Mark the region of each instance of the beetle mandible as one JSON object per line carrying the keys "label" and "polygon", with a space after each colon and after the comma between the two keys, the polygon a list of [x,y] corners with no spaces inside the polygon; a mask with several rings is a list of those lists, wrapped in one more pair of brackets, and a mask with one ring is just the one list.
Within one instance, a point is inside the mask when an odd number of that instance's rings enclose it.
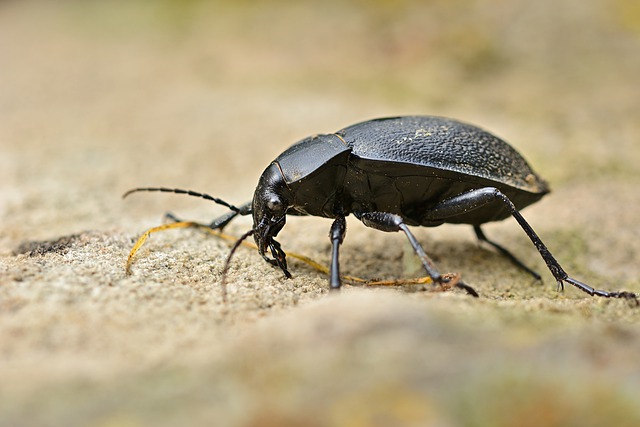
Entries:
{"label": "beetle mandible", "polygon": [[[253,235],[260,254],[266,261],[280,268],[286,277],[292,277],[287,269],[286,256],[275,238],[285,225],[287,215],[309,215],[334,219],[329,234],[331,244],[330,289],[341,288],[339,250],[346,233],[346,216],[352,214],[368,227],[383,231],[404,233],[427,273],[435,284],[445,285],[449,279],[440,274],[408,226],[436,227],[444,223],[471,224],[479,240],[486,242],[538,279],[539,275],[527,267],[502,246],[488,239],[481,228],[482,224],[514,217],[536,248],[561,289],[567,283],[593,296],[638,300],[634,293],[622,291],[614,292],[596,289],[569,276],[521,214],[520,210],[539,200],[550,191],[546,182],[534,172],[524,158],[505,141],[475,126],[447,118],[432,116],[405,116],[369,120],[345,128],[335,133],[311,136],[296,143],[279,155],[264,171],[260,177],[252,200],[238,207],[206,194],[185,190],[155,187],[135,188],[124,195],[139,191],[158,191],[184,193],[214,201],[229,208],[230,212],[214,220],[208,227],[220,230],[238,215],[253,215],[253,227],[243,238]],[[472,294],[476,292],[460,282],[461,286]]]}

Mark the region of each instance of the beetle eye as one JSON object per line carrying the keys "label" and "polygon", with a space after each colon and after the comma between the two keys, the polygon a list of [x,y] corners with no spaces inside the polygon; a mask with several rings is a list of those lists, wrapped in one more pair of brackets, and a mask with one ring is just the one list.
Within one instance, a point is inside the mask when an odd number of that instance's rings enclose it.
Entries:
{"label": "beetle eye", "polygon": [[269,199],[266,204],[268,209],[271,211],[278,212],[282,210],[283,206],[282,201],[278,198],[273,198]]}

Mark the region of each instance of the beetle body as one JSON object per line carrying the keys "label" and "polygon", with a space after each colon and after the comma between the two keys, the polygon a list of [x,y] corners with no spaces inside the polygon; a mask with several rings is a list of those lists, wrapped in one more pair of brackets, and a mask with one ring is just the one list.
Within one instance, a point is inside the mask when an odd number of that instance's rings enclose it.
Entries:
{"label": "beetle body", "polygon": [[[514,217],[538,251],[561,288],[568,283],[592,295],[638,300],[631,292],[610,292],[596,289],[568,276],[532,228],[520,214],[520,210],[542,198],[550,190],[545,181],[536,174],[522,156],[503,140],[475,126],[446,118],[430,116],[407,116],[370,120],[347,127],[337,132],[308,137],[293,145],[277,157],[262,173],[252,201],[237,207],[205,194],[167,188],[141,188],[130,191],[165,191],[187,193],[205,198],[230,208],[231,212],[213,221],[209,226],[215,229],[222,229],[237,215],[253,215],[253,227],[243,238],[253,234],[260,253],[266,261],[279,267],[288,278],[286,255],[275,238],[285,225],[287,215],[310,215],[334,219],[329,233],[332,249],[330,275],[330,288],[340,288],[339,250],[346,233],[345,217],[352,213],[367,226],[386,232],[403,231],[433,282],[444,285],[451,280],[442,276],[410,230],[409,226],[433,227],[446,223],[471,224],[479,239],[490,244],[516,264],[539,279],[539,275],[528,268],[503,247],[487,239],[480,227],[485,223]],[[459,281],[449,284],[458,286],[477,296],[474,290]]]}
{"label": "beetle body", "polygon": [[[431,220],[425,214],[434,205],[470,190],[486,187],[497,187],[520,209],[536,201],[549,192],[547,185],[530,167],[520,154],[502,140],[476,127],[440,117],[411,116],[368,121],[351,126],[333,134],[319,135],[302,140],[281,154],[274,161],[293,197],[290,208],[298,214],[334,218],[338,213],[371,212],[376,211],[393,213],[402,216],[409,226],[436,226],[445,222],[477,225],[506,218],[511,214],[500,203],[488,204],[479,209],[437,221]],[[260,200],[260,191],[253,200]]]}

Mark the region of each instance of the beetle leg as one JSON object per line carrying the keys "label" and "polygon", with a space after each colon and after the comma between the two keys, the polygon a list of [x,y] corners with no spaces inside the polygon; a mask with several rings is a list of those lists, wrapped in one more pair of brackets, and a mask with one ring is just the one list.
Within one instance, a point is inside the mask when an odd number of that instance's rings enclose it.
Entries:
{"label": "beetle leg", "polygon": [[338,290],[341,286],[339,266],[339,247],[343,242],[346,231],[346,222],[344,216],[337,216],[331,227],[329,235],[332,247],[332,253],[330,271],[330,290]]}
{"label": "beetle leg", "polygon": [[[210,224],[204,226],[210,228],[214,230],[218,230],[222,231],[224,227],[230,223],[233,219],[239,215],[243,216],[252,214],[252,202],[250,201],[239,206],[237,211],[231,211],[214,219]],[[165,218],[173,222],[183,222],[183,220],[177,217],[169,212],[165,214]]]}
{"label": "beetle leg", "polygon": [[495,187],[487,187],[464,193],[444,201],[434,206],[425,216],[424,220],[441,220],[467,212],[481,207],[496,200],[501,201],[507,208],[533,243],[557,282],[559,289],[564,289],[564,283],[570,284],[592,296],[599,296],[609,298],[620,298],[627,299],[639,306],[638,296],[634,293],[622,291],[618,292],[612,292],[596,289],[568,276],[562,267],[508,197]]}
{"label": "beetle leg", "polygon": [[280,268],[283,272],[286,278],[290,278],[292,277],[291,273],[287,270],[286,254],[281,248],[281,244],[273,239],[271,239],[269,246],[274,260],[270,260],[267,258],[265,258],[267,261]]}
{"label": "beetle leg", "polygon": [[541,281],[541,276],[535,271],[528,267],[508,250],[499,244],[487,238],[479,225],[474,225],[473,228],[475,232],[478,239],[479,240],[488,244],[492,246],[519,268],[525,271],[534,277],[537,281]]}
{"label": "beetle leg", "polygon": [[[414,251],[419,258],[424,268],[434,283],[442,285],[449,282],[452,279],[443,277],[439,272],[420,244],[399,215],[381,212],[367,212],[363,213],[354,213],[356,217],[362,221],[366,226],[386,232],[403,231],[410,243]],[[478,297],[477,291],[459,280],[454,285],[463,289],[473,296]]]}
{"label": "beetle leg", "polygon": [[209,228],[222,231],[221,230],[238,215],[244,216],[252,214],[252,202],[250,201],[243,204],[238,207],[238,211],[232,211],[215,219],[209,224]]}

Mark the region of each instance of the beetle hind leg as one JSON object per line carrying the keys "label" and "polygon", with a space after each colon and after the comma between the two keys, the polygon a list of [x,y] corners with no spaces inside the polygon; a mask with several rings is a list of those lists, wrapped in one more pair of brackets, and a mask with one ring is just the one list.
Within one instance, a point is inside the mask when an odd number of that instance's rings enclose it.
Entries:
{"label": "beetle hind leg", "polygon": [[439,203],[430,210],[424,220],[444,220],[479,208],[496,200],[502,202],[532,242],[557,282],[559,288],[563,289],[565,283],[569,284],[592,296],[626,299],[635,304],[640,305],[637,293],[622,291],[606,291],[593,288],[569,276],[564,270],[537,234],[524,218],[510,199],[498,189],[493,187],[486,187],[464,193]]}
{"label": "beetle hind leg", "polygon": [[474,225],[473,228],[477,237],[479,241],[487,243],[493,247],[504,256],[508,259],[516,266],[522,270],[533,276],[536,281],[541,281],[541,276],[535,271],[530,268],[514,255],[507,249],[501,245],[487,238],[483,231],[479,225]]}

